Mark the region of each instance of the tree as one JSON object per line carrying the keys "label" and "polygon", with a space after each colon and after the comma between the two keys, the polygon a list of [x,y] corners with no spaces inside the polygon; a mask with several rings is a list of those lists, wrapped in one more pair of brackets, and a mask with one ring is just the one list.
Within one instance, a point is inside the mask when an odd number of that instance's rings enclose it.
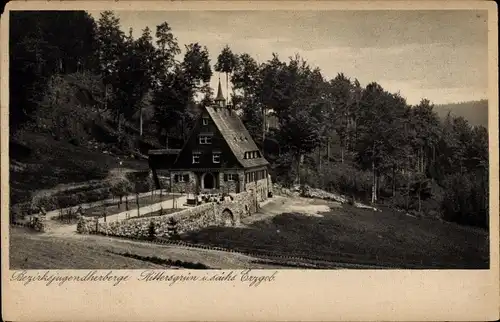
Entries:
{"label": "tree", "polygon": [[122,203],[123,197],[130,193],[133,189],[131,182],[125,178],[119,178],[112,183],[111,192],[113,195],[119,197],[119,200],[118,207],[120,207]]}
{"label": "tree", "polygon": [[49,133],[57,140],[65,141],[77,145],[88,141],[91,134],[88,129],[90,125],[95,117],[96,113],[92,108],[98,98],[103,93],[87,91],[87,98],[86,102],[78,99],[77,95],[83,91],[82,84],[85,82],[99,86],[100,82],[99,78],[94,75],[87,73],[76,73],[64,76],[58,74],[54,75],[48,79],[42,98],[33,101],[36,105],[36,109],[33,114],[34,118],[33,123],[37,131],[44,133]]}
{"label": "tree", "polygon": [[173,136],[179,138],[183,138],[183,132],[181,120],[186,117],[188,103],[192,100],[193,94],[193,90],[191,84],[185,76],[185,71],[178,65],[175,70],[164,79],[153,93],[154,118],[158,128],[161,142],[165,142],[168,148],[168,137]]}
{"label": "tree", "polygon": [[209,82],[213,74],[211,68],[209,55],[207,47],[203,47],[198,43],[192,43],[184,47],[186,51],[181,66],[187,81],[190,85],[192,89],[196,91],[202,86]]}
{"label": "tree", "polygon": [[155,60],[156,66],[155,85],[159,82],[174,68],[176,63],[175,58],[176,55],[180,54],[180,50],[177,39],[173,34],[170,25],[166,22],[156,26],[156,35],[155,33],[157,39],[156,43],[158,47],[158,51],[157,56]]}
{"label": "tree", "polygon": [[412,143],[416,156],[416,168],[418,172],[426,173],[429,165],[429,158],[433,164],[435,161],[435,149],[439,136],[439,120],[436,113],[433,112],[433,105],[428,100],[423,99],[418,105],[412,108],[412,112],[410,116],[412,120],[412,124],[415,131],[414,141]]}
{"label": "tree", "polygon": [[295,106],[289,116],[283,119],[280,133],[281,141],[286,149],[291,152],[295,159],[295,163],[297,168],[297,182],[300,183],[300,179],[299,177],[301,160],[304,153],[312,151],[319,144],[319,138],[318,123],[316,119],[312,117],[306,107],[300,106]]}
{"label": "tree", "polygon": [[209,82],[212,75],[209,56],[207,48],[196,43],[186,46],[186,52],[183,60],[180,64],[176,64],[172,71],[163,77],[154,90],[152,103],[155,109],[155,116],[161,141],[166,142],[168,147],[168,137],[173,136],[183,141],[188,130],[187,125],[190,120],[191,116],[189,112],[189,107],[193,105],[195,95],[199,93],[204,93],[206,97],[210,98]]}
{"label": "tree", "polygon": [[95,70],[96,64],[96,47],[95,22],[89,14],[83,11],[14,11],[10,13],[9,44],[9,62],[10,66],[9,89],[10,94],[9,119],[9,130],[13,133],[17,132],[23,124],[33,119],[32,113],[36,108],[36,102],[41,100],[44,90],[49,78],[56,73],[63,74]]}
{"label": "tree", "polygon": [[109,83],[113,84],[117,81],[116,76],[118,69],[118,65],[125,48],[125,35],[121,29],[120,20],[112,11],[103,11],[97,23],[97,54],[99,62],[99,70],[101,74],[103,74],[106,85]]}
{"label": "tree", "polygon": [[263,142],[265,126],[264,121],[264,116],[265,110],[258,96],[258,92],[262,85],[260,65],[248,54],[245,53],[238,56],[238,62],[235,67],[231,76],[231,82],[233,85],[233,94],[232,98],[233,108],[242,110],[242,120],[249,131],[253,139],[259,144]]}
{"label": "tree", "polygon": [[327,92],[327,98],[329,103],[327,112],[325,116],[329,118],[332,122],[331,123],[333,128],[336,132],[340,140],[341,152],[341,162],[344,163],[344,151],[346,147],[349,135],[351,113],[350,109],[352,105],[353,98],[351,94],[352,92],[352,86],[350,80],[342,74],[338,74],[335,78],[328,83]]}
{"label": "tree", "polygon": [[[231,77],[231,82],[233,85],[233,92],[241,91],[246,104],[246,100],[250,98],[255,101],[257,92],[259,87],[261,86],[260,67],[254,59],[247,53],[244,53],[237,56],[237,62],[234,66]],[[238,94],[234,93],[235,97]]]}

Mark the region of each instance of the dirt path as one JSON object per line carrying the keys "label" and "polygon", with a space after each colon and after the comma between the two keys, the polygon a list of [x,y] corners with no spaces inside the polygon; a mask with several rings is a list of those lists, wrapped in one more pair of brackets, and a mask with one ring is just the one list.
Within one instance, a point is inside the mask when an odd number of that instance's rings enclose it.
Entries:
{"label": "dirt path", "polygon": [[330,201],[329,202],[299,197],[292,198],[281,196],[276,196],[271,199],[266,200],[265,202],[261,204],[261,209],[256,213],[242,220],[242,225],[250,225],[255,222],[261,221],[284,213],[299,213],[306,216],[321,216],[320,212],[327,212],[333,207],[341,207],[341,203]]}

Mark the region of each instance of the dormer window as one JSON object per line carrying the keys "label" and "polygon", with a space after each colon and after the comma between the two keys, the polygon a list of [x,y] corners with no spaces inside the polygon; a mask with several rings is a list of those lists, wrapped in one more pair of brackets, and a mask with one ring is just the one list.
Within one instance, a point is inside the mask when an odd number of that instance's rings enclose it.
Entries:
{"label": "dormer window", "polygon": [[203,117],[202,120],[202,124],[204,125],[208,125],[209,121],[209,118],[207,117]]}
{"label": "dormer window", "polygon": [[211,144],[212,142],[212,137],[209,135],[200,135],[199,138],[199,144]]}
{"label": "dormer window", "polygon": [[216,164],[220,163],[220,161],[221,153],[219,152],[213,152],[212,156],[213,160],[213,163],[217,163]]}

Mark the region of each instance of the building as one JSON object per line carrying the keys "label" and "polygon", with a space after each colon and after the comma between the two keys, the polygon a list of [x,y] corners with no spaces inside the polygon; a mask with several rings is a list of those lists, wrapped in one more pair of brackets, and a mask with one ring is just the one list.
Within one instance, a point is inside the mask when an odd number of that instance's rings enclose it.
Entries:
{"label": "building", "polygon": [[152,150],[149,154],[150,166],[155,176],[158,171],[168,170],[170,174],[171,186],[173,191],[184,192],[198,194],[223,192],[232,193],[253,190],[263,199],[267,198],[270,190],[271,181],[268,172],[269,163],[264,157],[237,114],[225,101],[219,81],[218,92],[214,105],[203,108],[188,139],[181,150]]}

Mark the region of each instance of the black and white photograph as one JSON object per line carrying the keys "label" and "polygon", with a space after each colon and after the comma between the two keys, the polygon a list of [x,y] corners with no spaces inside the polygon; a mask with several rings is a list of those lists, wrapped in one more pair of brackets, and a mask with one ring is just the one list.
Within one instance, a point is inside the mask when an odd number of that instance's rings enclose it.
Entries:
{"label": "black and white photograph", "polygon": [[490,202],[488,44],[488,10],[224,10],[220,4],[214,10],[9,10],[8,94],[9,152],[9,266],[11,270],[132,269],[323,269],[490,269]]}

